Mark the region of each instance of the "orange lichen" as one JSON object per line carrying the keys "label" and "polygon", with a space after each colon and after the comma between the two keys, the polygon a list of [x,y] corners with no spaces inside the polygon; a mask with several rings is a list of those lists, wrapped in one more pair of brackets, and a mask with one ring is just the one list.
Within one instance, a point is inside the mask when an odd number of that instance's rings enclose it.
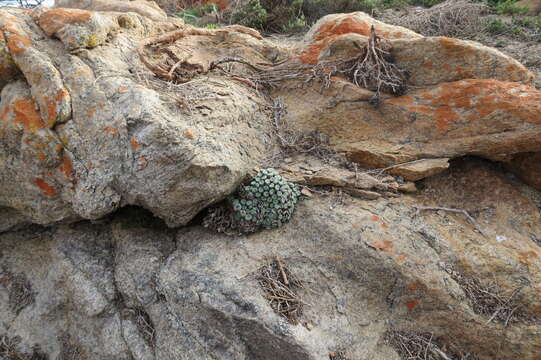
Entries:
{"label": "orange lichen", "polygon": [[322,50],[327,44],[327,42],[321,41],[323,42],[308,45],[306,50],[302,52],[299,56],[300,61],[305,64],[307,64],[314,65],[318,63],[318,61],[320,54]]}
{"label": "orange lichen", "polygon": [[41,178],[35,178],[34,181],[37,186],[41,189],[43,194],[47,196],[55,196],[57,193],[56,189],[52,186],[50,185]]}
{"label": "orange lichen", "polygon": [[387,104],[403,107],[408,111],[418,113],[434,119],[436,127],[439,131],[453,130],[452,124],[461,120],[473,121],[486,118],[497,112],[503,113],[510,117],[535,124],[541,124],[541,92],[524,84],[488,79],[469,79],[441,84],[437,87],[415,93],[414,96],[404,96],[387,100]]}
{"label": "orange lichen", "polygon": [[88,108],[87,108],[85,112],[87,116],[91,117],[92,116],[93,116],[96,110],[94,107],[90,107]]}
{"label": "orange lichen", "polygon": [[8,106],[4,106],[4,107],[0,115],[0,120],[2,123],[9,112],[10,111],[10,107]]}
{"label": "orange lichen", "polygon": [[63,156],[61,165],[60,166],[60,170],[68,179],[72,179],[73,170],[73,165],[71,159],[67,156]]}
{"label": "orange lichen", "polygon": [[[328,45],[342,35],[354,33],[365,36],[369,36],[372,23],[368,21],[364,21],[360,19],[354,14],[342,16],[337,19],[323,23],[318,29],[314,37],[313,43],[308,45],[306,48],[298,57],[303,64],[317,64],[321,51]],[[376,29],[377,34],[389,39],[394,39],[406,37],[404,33],[399,31],[393,32],[384,31],[380,29]]]}
{"label": "orange lichen", "polygon": [[36,107],[34,100],[26,98],[16,100],[13,106],[15,117],[15,122],[23,125],[26,131],[33,131],[46,127],[39,113],[37,112]]}
{"label": "orange lichen", "polygon": [[375,215],[372,215],[371,218],[372,221],[375,222],[379,221],[379,217]]}
{"label": "orange lichen", "polygon": [[429,107],[421,105],[411,105],[413,106],[408,106],[407,109],[413,112],[424,114],[430,114],[434,111]]}
{"label": "orange lichen", "polygon": [[26,36],[21,34],[15,33],[13,33],[9,35],[8,39],[7,44],[9,51],[12,55],[16,55],[21,53],[25,51],[26,49],[32,45],[31,40]]}
{"label": "orange lichen", "polygon": [[108,133],[114,136],[119,136],[119,132],[117,128],[111,126],[107,126],[103,128],[104,132]]}
{"label": "orange lichen", "polygon": [[89,20],[93,12],[85,10],[73,9],[55,8],[57,9],[51,9],[43,13],[38,19],[38,23],[42,29],[48,36],[52,36],[59,30],[68,24],[76,24],[85,22]]}
{"label": "orange lichen", "polygon": [[133,137],[130,139],[130,143],[133,150],[134,148],[134,150],[141,146],[140,142],[139,142]]}
{"label": "orange lichen", "polygon": [[419,285],[419,283],[415,282],[413,283],[411,283],[406,286],[406,288],[410,291],[414,291],[418,289]]}
{"label": "orange lichen", "polygon": [[456,112],[449,106],[444,106],[437,108],[434,112],[436,123],[437,129],[440,131],[444,131],[448,130],[450,124],[454,121],[460,118]]}
{"label": "orange lichen", "polygon": [[57,105],[61,104],[63,100],[67,97],[69,93],[68,93],[67,89],[63,88],[61,90],[60,88],[52,99],[48,96],[44,96],[44,100],[46,104],[47,108],[47,127],[52,128],[55,124],[58,118]]}
{"label": "orange lichen", "polygon": [[532,260],[538,257],[538,255],[536,252],[532,251],[527,251],[529,252],[523,252],[519,253],[519,262],[526,265],[530,265],[532,264]]}
{"label": "orange lichen", "polygon": [[415,99],[411,96],[401,96],[399,97],[393,98],[387,102],[390,104],[397,105],[408,105],[413,104],[414,100]]}
{"label": "orange lichen", "polygon": [[45,160],[47,158],[46,154],[42,152],[38,152],[36,155],[37,159],[41,161]]}
{"label": "orange lichen", "polygon": [[195,133],[191,130],[187,129],[189,130],[187,130],[184,132],[186,136],[190,138],[194,138],[195,137]]}
{"label": "orange lichen", "polygon": [[406,305],[409,311],[413,310],[419,303],[419,302],[415,300],[408,302]]}
{"label": "orange lichen", "polygon": [[320,27],[317,31],[315,38],[315,41],[319,41],[329,37],[332,37],[345,34],[354,33],[366,36],[370,36],[370,29],[371,25],[365,22],[356,20],[354,15],[348,15],[346,17],[330,21],[323,24]]}
{"label": "orange lichen", "polygon": [[442,37],[438,39],[440,43],[447,53],[453,53],[447,55],[458,56],[463,56],[468,54],[472,54],[476,52],[476,50],[470,46],[466,45],[463,41],[452,38]]}

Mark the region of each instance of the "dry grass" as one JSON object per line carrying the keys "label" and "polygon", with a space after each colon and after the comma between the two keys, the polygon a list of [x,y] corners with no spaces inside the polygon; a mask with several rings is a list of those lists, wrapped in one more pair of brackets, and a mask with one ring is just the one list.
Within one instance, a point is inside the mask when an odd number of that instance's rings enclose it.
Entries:
{"label": "dry grass", "polygon": [[326,135],[316,130],[309,132],[300,132],[292,128],[287,121],[287,107],[281,98],[273,99],[272,112],[273,129],[279,144],[279,151],[271,155],[264,161],[265,166],[278,168],[283,165],[283,160],[287,157],[300,154],[310,155],[316,157],[327,164],[348,169],[354,171],[358,170],[356,164],[348,160],[344,155],[340,154],[333,150],[330,144],[330,138]]}
{"label": "dry grass", "polygon": [[330,353],[329,354],[329,360],[349,360],[346,356],[345,352],[343,351],[335,351]]}
{"label": "dry grass", "polygon": [[452,352],[446,349],[444,351],[442,347],[436,343],[432,333],[421,333],[407,332],[395,330],[386,332],[385,341],[394,348],[401,358],[405,360],[475,360],[476,358],[474,354],[461,352],[458,348],[450,347]]}
{"label": "dry grass", "polygon": [[467,276],[449,266],[442,267],[457,283],[464,292],[470,303],[474,312],[487,318],[486,325],[494,321],[502,324],[506,326],[513,323],[540,323],[541,320],[530,314],[522,308],[520,301],[520,293],[523,287],[518,287],[510,291],[505,291],[494,281],[482,281],[474,276]]}
{"label": "dry grass", "polygon": [[469,300],[475,313],[488,317],[487,324],[493,321],[501,323],[506,326],[511,323],[530,321],[533,317],[524,311],[521,311],[521,305],[518,300],[521,288],[517,288],[507,295],[499,288],[495,282],[482,283],[477,279],[470,277],[463,277],[457,281],[465,293]]}
{"label": "dry grass", "polygon": [[482,16],[488,13],[489,9],[484,3],[467,0],[449,0],[427,9],[416,9],[414,12],[402,13],[392,16],[387,16],[385,20],[393,24],[403,26],[410,29],[427,36],[442,36],[464,38],[473,38],[483,31],[485,26],[485,21]]}
{"label": "dry grass", "polygon": [[34,298],[35,296],[30,283],[24,274],[13,274],[6,270],[0,272],[0,285],[7,289],[10,308],[17,314],[23,309],[34,302]]}
{"label": "dry grass", "polygon": [[293,324],[298,324],[303,312],[303,303],[300,297],[297,293],[298,289],[302,288],[302,284],[289,270],[283,260],[275,258],[261,268],[260,269],[257,279],[265,294],[265,297],[274,311],[280,316],[284,318]]}
{"label": "dry grass", "polygon": [[21,341],[20,337],[16,336],[17,337],[10,338],[6,335],[2,335],[4,336],[0,336],[0,359],[5,360],[48,360],[48,356],[42,352],[37,346],[32,349],[32,353],[23,353],[17,350],[17,346]]}
{"label": "dry grass", "polygon": [[135,321],[136,325],[140,333],[143,337],[149,346],[154,347],[156,340],[156,334],[154,326],[148,314],[145,310],[141,308],[134,309]]}
{"label": "dry grass", "polygon": [[83,350],[80,345],[76,343],[68,333],[65,333],[61,338],[61,351],[58,360],[86,360],[87,358]]}

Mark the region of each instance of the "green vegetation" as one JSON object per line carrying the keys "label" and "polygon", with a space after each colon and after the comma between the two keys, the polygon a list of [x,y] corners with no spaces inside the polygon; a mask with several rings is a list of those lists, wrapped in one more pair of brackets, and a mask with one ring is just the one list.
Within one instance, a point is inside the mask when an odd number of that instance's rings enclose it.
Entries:
{"label": "green vegetation", "polygon": [[273,169],[266,169],[259,172],[249,184],[240,186],[237,192],[229,196],[226,200],[209,208],[207,213],[203,220],[203,226],[228,235],[234,235],[252,233],[262,228],[266,229],[277,228],[289,221],[293,213],[295,206],[301,195],[298,185],[286,181]]}
{"label": "green vegetation", "polygon": [[506,35],[520,40],[529,41],[541,41],[541,14],[536,17],[513,17],[509,22],[507,19],[493,18],[489,20],[486,26],[486,30],[493,35]]}
{"label": "green vegetation", "polygon": [[247,4],[238,8],[237,10],[233,12],[232,17],[233,22],[241,25],[250,27],[258,29],[263,29],[267,26],[268,18],[268,14],[266,9],[262,5],[259,0],[250,0]]}
{"label": "green vegetation", "polygon": [[175,14],[174,16],[183,19],[187,24],[196,25],[200,19],[202,17],[206,15],[213,14],[218,14],[218,9],[215,3],[207,3],[202,6],[184,10],[184,11]]}
{"label": "green vegetation", "polygon": [[515,4],[516,0],[506,0],[504,1],[499,3],[495,6],[495,10],[498,14],[503,15],[522,15],[527,13],[528,12],[528,8],[523,6],[520,6]]}

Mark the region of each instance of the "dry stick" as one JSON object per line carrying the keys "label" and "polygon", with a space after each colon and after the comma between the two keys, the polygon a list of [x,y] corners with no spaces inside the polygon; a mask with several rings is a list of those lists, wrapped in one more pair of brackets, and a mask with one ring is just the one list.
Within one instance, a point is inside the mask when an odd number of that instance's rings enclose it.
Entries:
{"label": "dry stick", "polygon": [[279,258],[280,257],[276,257],[276,262],[277,264],[283,279],[285,285],[289,285],[289,282],[286,275],[283,267]]}
{"label": "dry stick", "polygon": [[486,237],[487,235],[474,218],[470,216],[468,212],[466,211],[467,210],[442,207],[417,207],[418,212],[419,211],[424,210],[429,210],[438,211],[440,210],[449,212],[460,213],[466,216],[466,217],[475,227],[482,235]]}

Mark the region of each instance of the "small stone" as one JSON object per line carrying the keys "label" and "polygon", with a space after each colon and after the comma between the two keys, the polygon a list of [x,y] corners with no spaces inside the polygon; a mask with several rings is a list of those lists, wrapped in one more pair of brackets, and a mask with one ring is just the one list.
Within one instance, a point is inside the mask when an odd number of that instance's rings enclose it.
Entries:
{"label": "small stone", "polygon": [[414,182],[407,182],[404,184],[399,185],[398,190],[398,191],[408,193],[413,193],[418,191]]}
{"label": "small stone", "polygon": [[301,190],[301,194],[308,197],[313,197],[313,195],[311,191],[306,188],[304,188]]}

